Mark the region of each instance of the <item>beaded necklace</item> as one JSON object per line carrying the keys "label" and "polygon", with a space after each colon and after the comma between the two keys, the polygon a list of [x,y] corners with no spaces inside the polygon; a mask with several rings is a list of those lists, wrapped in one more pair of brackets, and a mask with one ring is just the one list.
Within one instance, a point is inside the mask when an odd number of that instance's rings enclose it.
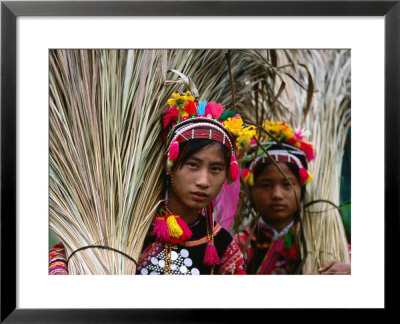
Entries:
{"label": "beaded necklace", "polygon": [[171,272],[171,244],[167,243],[165,243],[165,260],[164,275],[170,274]]}
{"label": "beaded necklace", "polygon": [[[166,204],[155,217],[154,222],[154,228],[153,230],[159,240],[160,241],[165,243],[165,254],[164,275],[168,275],[171,274],[171,262],[172,264],[171,255],[172,245],[176,245],[182,243],[187,240],[193,235],[189,227],[195,227],[200,221],[200,214],[192,224],[186,224],[181,217],[172,213]],[[214,274],[215,265],[220,263],[219,257],[214,245],[214,237],[212,233],[210,235],[210,224],[206,225],[207,244],[203,263],[206,265],[211,267],[211,275]]]}

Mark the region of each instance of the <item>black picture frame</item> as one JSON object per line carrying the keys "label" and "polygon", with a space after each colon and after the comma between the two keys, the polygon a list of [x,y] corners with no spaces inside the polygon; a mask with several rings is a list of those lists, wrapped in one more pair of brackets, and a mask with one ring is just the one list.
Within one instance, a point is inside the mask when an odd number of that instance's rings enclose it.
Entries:
{"label": "black picture frame", "polygon": [[[1,282],[1,323],[98,323],[117,323],[157,321],[162,322],[218,322],[233,321],[241,315],[243,310],[218,309],[213,311],[212,315],[207,311],[191,309],[170,310],[136,309],[22,309],[16,308],[16,246],[9,243],[17,241],[16,224],[16,195],[17,191],[16,172],[17,157],[16,92],[16,42],[17,38],[16,19],[20,16],[177,16],[192,12],[199,16],[383,16],[385,20],[385,170],[385,292],[385,311],[395,308],[395,299],[391,297],[395,291],[398,281],[392,257],[399,254],[393,237],[398,237],[400,225],[399,218],[399,158],[400,151],[399,142],[400,74],[400,1],[260,1],[109,1],[1,1],[1,223],[0,260]],[[265,316],[262,310],[253,310],[252,316]],[[373,257],[370,265],[373,267]]]}

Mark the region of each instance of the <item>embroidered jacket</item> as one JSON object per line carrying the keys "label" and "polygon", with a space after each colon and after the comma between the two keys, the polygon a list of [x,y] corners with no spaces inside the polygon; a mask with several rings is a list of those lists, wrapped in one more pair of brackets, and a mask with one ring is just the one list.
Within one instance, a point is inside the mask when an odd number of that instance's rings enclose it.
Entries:
{"label": "embroidered jacket", "polygon": [[68,269],[67,262],[64,245],[62,243],[58,243],[52,248],[51,249],[49,255],[49,274],[52,275],[68,275]]}
{"label": "embroidered jacket", "polygon": [[214,237],[214,244],[221,262],[212,270],[211,266],[204,265],[203,261],[207,244],[207,228],[205,217],[200,216],[197,222],[190,227],[192,234],[190,239],[182,243],[171,246],[168,244],[157,241],[155,236],[151,230],[146,238],[141,256],[138,263],[137,274],[148,275],[146,274],[158,275],[166,273],[174,275],[186,275],[209,274],[213,271],[214,274],[245,274],[243,256],[238,246],[229,233],[217,223],[215,223],[213,235]]}
{"label": "embroidered jacket", "polygon": [[[258,227],[250,238],[250,242],[244,254],[247,274],[294,274],[300,261],[296,247],[295,240],[295,233],[297,225],[292,222],[284,229],[279,233],[275,231],[272,227],[260,221]],[[251,232],[251,226],[247,226],[244,231],[234,237],[242,251],[243,250]]]}
{"label": "embroidered jacket", "polygon": [[[200,217],[198,223],[191,227],[192,235],[191,240],[180,244],[171,246],[170,257],[170,266],[168,269],[173,274],[210,274],[211,268],[204,265],[203,260],[207,243],[206,231],[206,222],[204,217]],[[244,261],[242,253],[230,234],[217,223],[214,228],[214,243],[218,253],[221,263],[214,270],[214,274],[246,274],[244,270]],[[165,244],[155,241],[155,237],[149,233],[146,238],[141,256],[138,263],[137,274],[163,274],[165,267]],[[68,275],[68,268],[64,245],[58,242],[50,251],[49,270],[49,275]]]}

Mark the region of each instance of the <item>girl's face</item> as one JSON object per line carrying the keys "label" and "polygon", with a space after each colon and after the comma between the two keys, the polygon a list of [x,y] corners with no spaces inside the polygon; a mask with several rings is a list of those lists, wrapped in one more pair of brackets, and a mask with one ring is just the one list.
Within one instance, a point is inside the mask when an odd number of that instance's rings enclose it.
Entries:
{"label": "girl's face", "polygon": [[173,189],[170,198],[170,206],[174,205],[175,212],[183,214],[189,212],[197,211],[208,205],[218,194],[226,179],[226,165],[223,153],[219,144],[215,143],[207,146],[196,152],[185,161],[181,166],[176,168],[172,175]]}
{"label": "girl's face", "polygon": [[[256,209],[265,222],[274,228],[278,231],[283,229],[293,220],[295,212],[297,211],[297,205],[295,195],[292,187],[279,171],[277,167],[273,164],[269,164],[255,180],[252,190],[252,194],[256,207]],[[294,186],[298,202],[301,194],[301,187],[297,178],[287,165],[281,162],[277,162],[279,166]]]}

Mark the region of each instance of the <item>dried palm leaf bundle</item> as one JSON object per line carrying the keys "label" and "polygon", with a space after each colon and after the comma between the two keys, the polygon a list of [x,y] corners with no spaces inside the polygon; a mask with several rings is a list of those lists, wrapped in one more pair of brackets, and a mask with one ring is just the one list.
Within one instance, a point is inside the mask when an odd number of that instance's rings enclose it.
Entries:
{"label": "dried palm leaf bundle", "polygon": [[327,261],[334,260],[349,262],[348,249],[343,223],[338,209],[339,201],[341,170],[345,142],[350,123],[350,56],[347,50],[261,50],[256,51],[246,51],[260,66],[260,73],[251,77],[255,85],[245,104],[254,109],[248,112],[248,119],[260,126],[265,119],[281,120],[293,125],[310,130],[312,135],[307,139],[315,146],[317,158],[309,166],[310,171],[314,176],[314,180],[307,186],[306,207],[301,221],[303,233],[302,238],[303,273],[317,273],[320,266]]}
{"label": "dried palm leaf bundle", "polygon": [[[287,87],[293,91],[288,92],[286,104],[295,103],[294,110],[290,120],[291,124],[303,127],[311,131],[310,139],[314,146],[317,153],[315,161],[310,164],[310,169],[315,178],[308,186],[304,215],[302,220],[307,251],[306,261],[303,267],[303,273],[317,273],[321,265],[328,261],[334,260],[349,263],[349,255],[347,239],[339,208],[340,196],[341,171],[346,139],[351,122],[351,67],[350,52],[346,50],[304,50],[295,52],[291,57],[291,61],[299,63],[296,71],[293,70],[293,74],[296,79],[301,80],[301,75],[312,75],[313,85],[308,87],[308,93],[301,95],[297,87]],[[281,65],[285,62],[289,56],[288,52],[285,56],[281,55]],[[303,67],[303,73],[300,72]]]}
{"label": "dried palm leaf bundle", "polygon": [[[209,100],[217,99],[228,106],[231,100],[231,85],[226,63],[227,50],[50,50],[50,162],[50,229],[61,239],[65,246],[70,274],[134,274],[143,243],[154,213],[160,200],[163,187],[162,171],[163,167],[163,144],[159,139],[161,131],[160,117],[166,106],[167,100],[173,92],[189,89]],[[247,64],[239,55],[232,55],[232,61],[236,67],[232,74],[238,81],[240,91],[240,79]]]}

